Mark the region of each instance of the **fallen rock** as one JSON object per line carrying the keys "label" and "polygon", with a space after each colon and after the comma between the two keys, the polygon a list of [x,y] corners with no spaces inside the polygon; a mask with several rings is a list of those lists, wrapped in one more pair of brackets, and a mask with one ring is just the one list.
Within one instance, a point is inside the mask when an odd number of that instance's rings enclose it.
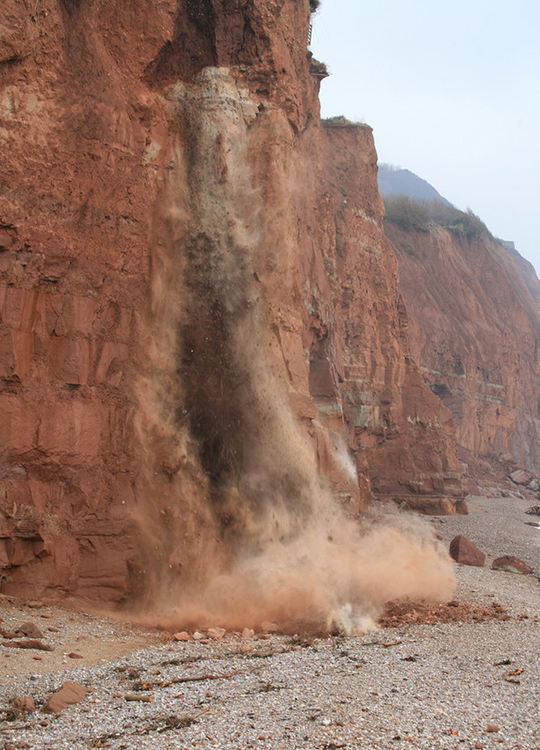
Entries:
{"label": "fallen rock", "polygon": [[185,631],[180,631],[182,632],[174,633],[173,638],[177,641],[182,642],[189,641],[190,639],[190,634]]}
{"label": "fallen rock", "polygon": [[83,655],[73,652],[72,652],[68,654],[68,657],[72,659],[80,659],[84,658]]}
{"label": "fallen rock", "polygon": [[247,627],[243,629],[242,634],[241,636],[243,640],[249,640],[253,638],[254,636],[254,630]]}
{"label": "fallen rock", "polygon": [[485,732],[486,731],[488,733],[495,733],[500,731],[500,729],[497,725],[491,724],[489,724],[486,728]]}
{"label": "fallen rock", "polygon": [[223,628],[209,628],[207,632],[208,637],[214,640],[222,640],[226,632],[227,631]]}
{"label": "fallen rock", "polygon": [[31,639],[29,640],[24,640],[12,641],[8,643],[1,643],[5,647],[9,647],[25,649],[35,649],[47,651],[54,651],[53,647],[38,640]]}
{"label": "fallen rock", "polygon": [[32,622],[25,622],[18,628],[17,632],[20,636],[21,633],[29,638],[39,639],[43,637],[43,634],[39,628]]}
{"label": "fallen rock", "polygon": [[523,561],[516,557],[509,555],[505,555],[494,560],[491,566],[493,570],[500,570],[508,572],[526,575],[530,575],[532,572],[532,568]]}
{"label": "fallen rock", "polygon": [[516,484],[524,486],[528,484],[535,477],[531,473],[521,469],[519,469],[510,474],[510,479]]}
{"label": "fallen rock", "polygon": [[0,634],[3,638],[8,639],[13,639],[18,637],[17,632],[13,631],[10,631],[0,628]]}
{"label": "fallen rock", "polygon": [[15,713],[29,713],[35,711],[36,706],[34,701],[32,697],[28,696],[18,696],[12,699],[11,704],[12,708]]}
{"label": "fallen rock", "polygon": [[500,455],[499,460],[501,462],[514,463],[515,461],[513,455],[509,453],[504,453]]}
{"label": "fallen rock", "polygon": [[43,711],[51,713],[59,713],[65,708],[70,705],[82,702],[89,691],[82,685],[68,681],[64,683],[60,689],[52,695],[44,706]]}
{"label": "fallen rock", "polygon": [[486,555],[464,536],[458,535],[451,540],[449,552],[452,558],[457,562],[466,565],[480,567],[484,566]]}

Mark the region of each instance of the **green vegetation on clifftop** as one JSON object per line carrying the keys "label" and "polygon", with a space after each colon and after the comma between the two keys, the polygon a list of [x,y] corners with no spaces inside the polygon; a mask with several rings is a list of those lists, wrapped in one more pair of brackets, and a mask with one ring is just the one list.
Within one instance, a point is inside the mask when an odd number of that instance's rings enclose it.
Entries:
{"label": "green vegetation on clifftop", "polygon": [[447,203],[437,200],[418,200],[405,195],[385,195],[384,199],[386,214],[385,220],[406,231],[429,231],[433,227],[438,226],[448,230],[462,238],[494,239],[485,224],[470,209],[462,211]]}

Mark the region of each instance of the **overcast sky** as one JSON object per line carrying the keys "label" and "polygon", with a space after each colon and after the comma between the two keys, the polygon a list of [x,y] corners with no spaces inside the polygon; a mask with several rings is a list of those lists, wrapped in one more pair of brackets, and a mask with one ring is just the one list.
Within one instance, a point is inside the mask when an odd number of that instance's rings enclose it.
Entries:
{"label": "overcast sky", "polygon": [[370,0],[325,0],[314,18],[312,50],[316,58],[326,63],[332,76],[321,83],[322,116],[342,115],[371,124],[380,161],[408,168],[432,184],[441,194],[462,210],[470,206],[498,238],[515,241],[518,251],[540,269],[540,0]]}

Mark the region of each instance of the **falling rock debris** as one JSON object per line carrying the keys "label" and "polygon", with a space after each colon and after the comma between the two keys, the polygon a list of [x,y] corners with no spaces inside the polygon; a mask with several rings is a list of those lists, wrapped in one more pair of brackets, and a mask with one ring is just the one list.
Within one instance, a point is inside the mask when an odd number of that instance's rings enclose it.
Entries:
{"label": "falling rock debris", "polygon": [[[531,750],[540,747],[540,725],[537,719],[537,686],[540,682],[540,665],[535,657],[540,647],[540,584],[536,574],[513,576],[490,566],[500,553],[503,533],[514,554],[536,570],[540,567],[540,549],[531,545],[538,531],[521,522],[526,499],[506,498],[504,512],[489,498],[470,498],[471,516],[455,516],[437,524],[446,545],[457,535],[464,535],[487,554],[485,567],[454,565],[458,586],[451,601],[444,603],[392,601],[379,616],[379,629],[362,635],[321,637],[306,633],[279,635],[273,622],[259,629],[238,627],[237,631],[217,627],[164,631],[42,603],[43,620],[52,651],[4,648],[0,653],[0,749],[81,750],[106,747],[115,750],[180,750],[198,748],[287,750],[333,748],[388,750],[396,746],[418,750],[453,750],[457,748]],[[31,610],[26,601],[0,595],[0,614],[4,631],[16,632]],[[84,659],[72,660],[66,655],[80,652]],[[37,663],[31,657],[37,653],[43,658]]]}

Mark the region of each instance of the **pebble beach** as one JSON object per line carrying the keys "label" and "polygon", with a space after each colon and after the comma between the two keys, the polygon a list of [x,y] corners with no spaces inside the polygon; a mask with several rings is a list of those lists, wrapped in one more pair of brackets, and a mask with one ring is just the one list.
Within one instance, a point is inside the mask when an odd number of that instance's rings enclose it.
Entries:
{"label": "pebble beach", "polygon": [[[484,568],[454,565],[458,584],[450,622],[437,615],[415,620],[416,609],[374,632],[354,637],[320,637],[243,632],[202,632],[178,642],[171,634],[64,607],[0,596],[1,627],[9,631],[31,621],[42,633],[41,642],[55,650],[10,648],[4,639],[0,653],[0,748],[56,749],[215,748],[238,750],[245,748],[372,749],[501,748],[529,750],[540,749],[540,667],[537,659],[540,646],[540,530],[528,524],[527,499],[516,496],[469,498],[470,515],[421,520],[435,529],[445,543],[462,533],[487,554]],[[68,681],[83,687],[84,698],[53,713],[47,710],[47,700]],[[529,577],[490,569],[492,558],[509,553],[526,561],[534,570]],[[29,697],[35,706],[30,710],[15,710],[14,697]],[[460,616],[465,606],[470,606],[473,617]]]}

